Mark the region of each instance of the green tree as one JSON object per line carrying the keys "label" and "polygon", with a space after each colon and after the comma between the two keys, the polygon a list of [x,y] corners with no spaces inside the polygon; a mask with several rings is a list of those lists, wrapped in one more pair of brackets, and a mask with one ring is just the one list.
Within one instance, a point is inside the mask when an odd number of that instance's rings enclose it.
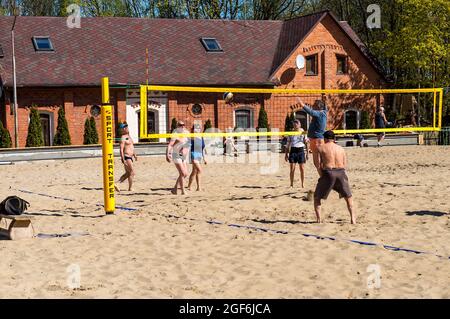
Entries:
{"label": "green tree", "polygon": [[99,137],[98,132],[96,126],[96,122],[94,117],[90,117],[90,121],[91,135],[92,144],[98,144],[99,140]]}
{"label": "green tree", "polygon": [[269,128],[268,117],[264,107],[264,105],[262,105],[259,111],[258,122],[258,131],[262,129],[265,129],[267,132]]}
{"label": "green tree", "polygon": [[178,120],[177,122],[176,118],[172,118],[171,125],[171,132],[175,131],[177,128]]}
{"label": "green tree", "polygon": [[449,83],[449,74],[450,52],[449,48],[450,18],[450,2],[446,0],[396,0],[392,2],[396,9],[396,23],[386,30],[383,37],[374,42],[373,49],[380,59],[388,63],[388,69],[398,86],[405,87],[432,86],[445,86],[445,83]]}
{"label": "green tree", "polygon": [[204,131],[208,131],[207,130],[212,128],[212,124],[210,119],[208,119],[205,123],[204,127]]}
{"label": "green tree", "polygon": [[91,128],[90,119],[88,118],[86,118],[84,125],[84,139],[83,143],[84,145],[88,145],[93,144],[92,141],[92,132]]}
{"label": "green tree", "polygon": [[44,145],[44,141],[41,123],[40,117],[37,109],[33,106],[30,111],[30,122],[29,122],[27,138],[26,143],[26,147],[39,147]]}
{"label": "green tree", "polygon": [[285,132],[293,131],[294,128],[293,123],[295,119],[295,115],[294,112],[289,113],[286,115],[285,122]]}
{"label": "green tree", "polygon": [[84,129],[84,144],[87,145],[94,144],[98,144],[98,140],[99,138],[94,117],[90,117],[85,120]]}
{"label": "green tree", "polygon": [[253,19],[258,20],[272,20],[287,19],[292,18],[300,14],[307,8],[306,5],[308,1],[288,0],[252,0],[251,3],[252,7]]}
{"label": "green tree", "polygon": [[362,129],[370,129],[371,127],[369,115],[369,112],[365,110],[361,112],[361,116],[360,127]]}
{"label": "green tree", "polygon": [[65,114],[64,107],[60,107],[58,113],[58,121],[56,133],[54,137],[53,145],[57,146],[58,145],[71,145],[71,140],[67,121],[65,117]]}
{"label": "green tree", "polygon": [[284,130],[285,132],[289,131],[290,127],[290,117],[289,113],[287,113],[285,119],[285,123]]}
{"label": "green tree", "polygon": [[0,148],[10,148],[12,144],[12,143],[9,131],[4,127],[2,122],[0,120]]}
{"label": "green tree", "polygon": [[185,17],[185,11],[186,7],[183,0],[155,0],[154,3],[155,1],[156,8],[158,12],[158,16],[161,18],[181,18]]}
{"label": "green tree", "polygon": [[30,16],[52,16],[56,14],[56,1],[52,0],[19,0],[18,3],[20,10],[21,15]]}

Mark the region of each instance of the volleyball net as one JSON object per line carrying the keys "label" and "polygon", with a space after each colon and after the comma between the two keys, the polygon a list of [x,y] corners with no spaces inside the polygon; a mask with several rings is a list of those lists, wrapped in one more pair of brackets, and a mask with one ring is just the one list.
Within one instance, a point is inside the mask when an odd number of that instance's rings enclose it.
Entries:
{"label": "volleyball net", "polygon": [[[339,135],[384,133],[393,134],[439,131],[442,125],[443,101],[444,92],[442,88],[419,89],[368,89],[346,90],[341,89],[325,90],[232,88],[222,87],[196,87],[141,85],[140,90],[140,118],[139,133],[140,139],[159,139],[172,138],[174,129],[173,121],[184,121],[190,133],[176,133],[177,136],[190,137],[281,137],[299,133],[291,131],[293,120],[299,120],[304,130],[308,129],[312,116],[302,108],[303,104],[312,107],[317,100],[324,102],[328,110],[327,128]],[[159,112],[152,101],[153,92],[163,92],[169,95],[170,107],[166,115],[167,122],[165,130],[157,129],[154,116],[149,119],[149,113]],[[377,128],[375,124],[375,114],[378,107],[383,107],[387,122],[384,128]],[[259,127],[262,106],[267,114],[267,127]],[[202,127],[202,133],[193,133],[192,129],[196,124]],[[212,125],[205,130],[205,125],[208,121]]]}
{"label": "volleyball net", "polygon": [[[209,138],[208,144],[212,145],[215,139],[220,147],[223,138],[240,137],[237,144],[246,144],[249,148],[252,143],[245,143],[245,139],[256,137],[259,145],[267,143],[268,136],[273,141],[284,136],[300,134],[292,131],[294,120],[298,120],[306,132],[314,115],[310,110],[304,110],[303,105],[320,105],[322,101],[327,107],[327,128],[340,135],[353,134],[369,134],[383,132],[390,134],[417,132],[433,132],[440,131],[442,126],[444,89],[440,88],[424,89],[372,89],[348,90],[259,89],[215,87],[192,87],[141,85],[140,90],[140,106],[137,132],[141,140],[150,139],[166,139],[174,137],[202,137]],[[106,213],[114,213],[115,207],[114,161],[114,113],[109,94],[109,80],[106,76],[102,81],[102,108],[101,106],[104,203]],[[388,126],[384,128],[375,128],[375,111],[384,106]],[[184,121],[190,133],[175,131],[177,121]],[[161,102],[161,95],[166,100],[164,108]],[[277,160],[272,159],[270,169]],[[278,145],[272,142],[271,146]]]}

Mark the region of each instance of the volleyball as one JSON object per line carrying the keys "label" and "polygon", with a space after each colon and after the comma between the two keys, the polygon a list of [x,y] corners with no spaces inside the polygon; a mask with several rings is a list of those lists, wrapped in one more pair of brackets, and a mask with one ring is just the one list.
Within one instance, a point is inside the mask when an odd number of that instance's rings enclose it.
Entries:
{"label": "volleyball", "polygon": [[227,104],[228,103],[232,101],[231,100],[233,99],[233,93],[229,92],[225,92],[223,96],[223,98]]}

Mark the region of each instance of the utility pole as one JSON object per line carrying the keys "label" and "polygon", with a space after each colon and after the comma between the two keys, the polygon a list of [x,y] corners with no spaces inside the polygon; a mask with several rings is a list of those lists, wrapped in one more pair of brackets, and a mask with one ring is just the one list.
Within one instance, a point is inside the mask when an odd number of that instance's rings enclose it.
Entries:
{"label": "utility pole", "polygon": [[15,147],[17,148],[19,147],[18,134],[18,114],[17,95],[17,91],[16,70],[15,45],[15,41],[14,32],[17,16],[16,12],[16,8],[14,8],[14,20],[11,32],[12,44],[12,53],[13,75],[13,92],[14,108],[13,106],[14,112],[14,120],[15,126],[14,124],[15,140]]}

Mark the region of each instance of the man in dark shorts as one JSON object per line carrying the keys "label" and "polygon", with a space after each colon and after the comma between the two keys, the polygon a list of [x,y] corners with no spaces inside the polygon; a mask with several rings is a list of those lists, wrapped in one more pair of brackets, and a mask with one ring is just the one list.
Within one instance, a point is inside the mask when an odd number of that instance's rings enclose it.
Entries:
{"label": "man in dark shorts", "polygon": [[[378,106],[375,115],[375,128],[385,128],[387,123],[387,120],[384,111],[385,111],[383,106],[380,106],[379,108]],[[377,147],[381,147],[381,144],[385,137],[385,132],[378,132],[377,135]]]}
{"label": "man in dark shorts", "polygon": [[352,195],[345,169],[347,162],[346,155],[344,149],[335,143],[335,136],[333,131],[326,131],[324,134],[324,138],[325,144],[318,147],[319,161],[319,172],[320,176],[314,195],[314,207],[318,223],[322,222],[320,213],[321,209],[321,200],[327,198],[332,189],[339,193],[340,198],[345,198],[350,215],[352,224],[356,224],[356,221],[353,210],[353,204]]}
{"label": "man in dark shorts", "polygon": [[294,135],[288,136],[288,141],[286,147],[285,161],[290,163],[290,187],[293,188],[295,172],[296,165],[299,165],[301,180],[302,189],[304,186],[305,175],[304,172],[304,168],[306,161],[308,158],[308,145],[306,137],[303,133],[303,129],[301,128],[301,124],[299,120],[294,120],[294,130],[298,132],[298,135]]}

